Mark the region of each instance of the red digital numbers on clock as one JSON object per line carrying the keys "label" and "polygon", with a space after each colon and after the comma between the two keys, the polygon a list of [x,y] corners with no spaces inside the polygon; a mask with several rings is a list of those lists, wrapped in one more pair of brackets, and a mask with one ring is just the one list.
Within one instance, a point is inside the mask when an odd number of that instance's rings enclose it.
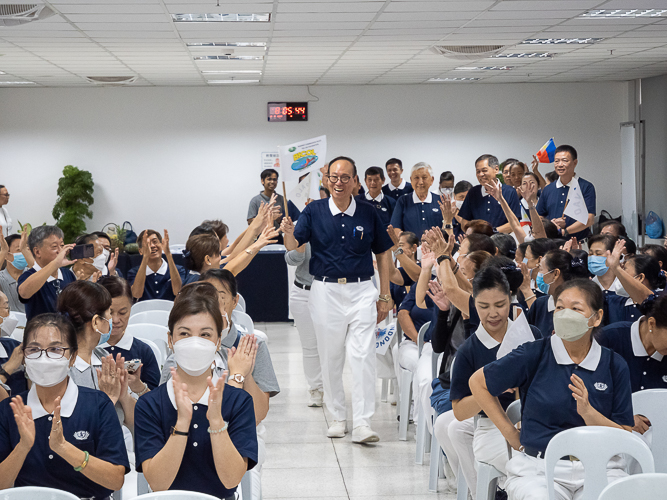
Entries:
{"label": "red digital numbers on clock", "polygon": [[268,122],[301,121],[308,121],[308,102],[290,103],[280,103],[272,102],[268,104]]}

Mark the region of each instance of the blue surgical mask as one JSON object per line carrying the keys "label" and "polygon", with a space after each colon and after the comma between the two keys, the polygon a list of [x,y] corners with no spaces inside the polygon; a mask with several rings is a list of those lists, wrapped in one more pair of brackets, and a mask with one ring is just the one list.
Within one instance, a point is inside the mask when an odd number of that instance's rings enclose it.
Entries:
{"label": "blue surgical mask", "polygon": [[544,281],[544,274],[540,272],[539,274],[538,272],[535,282],[537,287],[539,291],[545,294],[548,294],[550,286],[550,284],[546,284]]}
{"label": "blue surgical mask", "polygon": [[606,256],[588,256],[588,268],[590,272],[596,276],[602,276],[608,272],[609,268],[606,264]]}
{"label": "blue surgical mask", "polygon": [[21,253],[14,253],[16,254],[12,254],[14,260],[10,264],[17,269],[22,271],[23,270],[27,267],[27,262],[24,255]]}
{"label": "blue surgical mask", "polygon": [[527,265],[528,263],[528,258],[524,257],[522,261],[523,264]]}
{"label": "blue surgical mask", "polygon": [[110,319],[102,318],[107,321],[109,325],[109,329],[108,333],[104,333],[98,330],[95,331],[100,334],[100,339],[97,346],[107,343],[110,337],[112,328],[112,321],[114,320]]}

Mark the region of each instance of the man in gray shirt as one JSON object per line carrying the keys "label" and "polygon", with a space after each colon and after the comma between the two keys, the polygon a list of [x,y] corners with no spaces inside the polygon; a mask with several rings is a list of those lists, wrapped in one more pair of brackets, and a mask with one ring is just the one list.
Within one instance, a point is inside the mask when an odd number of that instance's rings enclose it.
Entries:
{"label": "man in gray shirt", "polygon": [[274,220],[274,226],[277,230],[280,226],[280,222],[285,215],[284,210],[284,201],[283,197],[275,192],[278,182],[278,172],[273,169],[265,169],[261,174],[261,182],[264,188],[261,192],[250,200],[248,211],[247,220],[249,225],[256,216],[257,216],[259,208],[263,201],[267,205],[274,194],[276,195],[276,208],[280,210],[280,216]]}

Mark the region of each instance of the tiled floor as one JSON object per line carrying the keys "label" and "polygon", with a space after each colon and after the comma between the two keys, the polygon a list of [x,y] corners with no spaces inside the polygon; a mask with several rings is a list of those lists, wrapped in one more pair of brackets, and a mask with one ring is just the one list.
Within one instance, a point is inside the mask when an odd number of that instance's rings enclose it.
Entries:
{"label": "tiled floor", "polygon": [[[429,468],[428,455],[424,465],[415,465],[414,425],[410,425],[407,442],[399,441],[395,406],[380,402],[380,381],[377,386],[377,404],[372,426],[380,435],[380,442],[372,445],[352,444],[350,434],[340,440],[326,438],[327,416],[324,408],[307,408],[308,388],[303,374],[301,348],[297,330],[289,323],[255,323],[255,327],[268,335],[272,360],[281,388],[280,394],[270,400],[270,411],[265,421],[266,427],[267,458],[262,473],[263,500],[292,498],[338,500],[379,500],[455,500],[456,494],[441,492],[447,487],[441,478],[439,485],[440,493],[428,493]],[[132,473],[126,477],[123,500],[134,498],[136,490],[136,474]],[[347,388],[351,386],[351,376],[346,367],[344,380]],[[352,410],[348,392],[348,414]]]}

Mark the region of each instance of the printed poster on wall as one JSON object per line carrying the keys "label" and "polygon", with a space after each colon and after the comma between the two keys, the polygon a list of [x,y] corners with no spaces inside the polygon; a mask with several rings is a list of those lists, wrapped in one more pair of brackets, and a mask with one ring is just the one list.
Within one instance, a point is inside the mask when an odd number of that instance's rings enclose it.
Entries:
{"label": "printed poster on wall", "polygon": [[280,172],[280,168],[279,153],[277,152],[261,152],[261,171],[272,168]]}
{"label": "printed poster on wall", "polygon": [[296,181],[302,176],[320,168],[326,163],[326,135],[279,147],[279,159],[282,166],[282,181],[287,182],[292,181]]}

